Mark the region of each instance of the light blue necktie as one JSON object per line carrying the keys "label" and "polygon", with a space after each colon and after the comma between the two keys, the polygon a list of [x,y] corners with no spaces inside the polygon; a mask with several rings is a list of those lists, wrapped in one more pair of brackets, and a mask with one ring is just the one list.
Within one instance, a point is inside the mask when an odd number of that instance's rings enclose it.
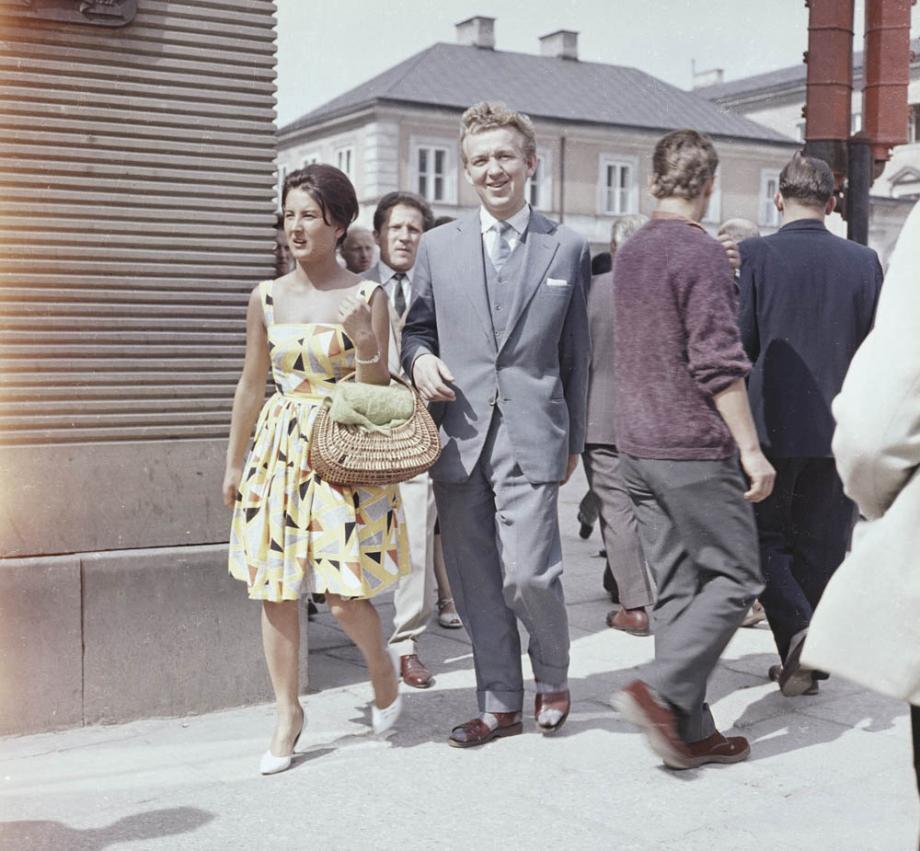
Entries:
{"label": "light blue necktie", "polygon": [[508,237],[513,230],[512,226],[504,221],[498,221],[495,226],[497,237],[493,244],[493,249],[491,255],[491,260],[496,271],[500,271],[507,260],[512,250]]}

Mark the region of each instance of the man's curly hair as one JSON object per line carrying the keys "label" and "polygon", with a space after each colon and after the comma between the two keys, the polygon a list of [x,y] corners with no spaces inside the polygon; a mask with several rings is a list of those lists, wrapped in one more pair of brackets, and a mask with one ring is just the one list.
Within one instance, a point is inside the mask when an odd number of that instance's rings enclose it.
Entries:
{"label": "man's curly hair", "polygon": [[652,164],[653,170],[651,193],[656,198],[678,197],[688,199],[696,198],[701,194],[705,185],[715,174],[719,161],[714,145],[708,137],[694,130],[684,129],[667,134],[659,140],[655,147]]}
{"label": "man's curly hair", "polygon": [[521,133],[524,139],[523,153],[528,159],[536,156],[536,143],[534,127],[532,121],[526,114],[509,110],[503,102],[482,101],[467,109],[462,115],[460,145],[463,162],[466,163],[466,155],[463,145],[465,138],[470,135],[502,127],[510,127]]}

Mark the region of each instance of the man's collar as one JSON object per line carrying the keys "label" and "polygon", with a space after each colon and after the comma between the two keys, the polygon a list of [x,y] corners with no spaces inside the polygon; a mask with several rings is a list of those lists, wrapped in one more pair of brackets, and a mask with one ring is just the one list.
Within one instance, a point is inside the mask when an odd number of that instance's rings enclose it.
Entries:
{"label": "man's collar", "polygon": [[824,221],[812,218],[801,218],[783,225],[779,230],[799,229],[822,230],[827,230]]}
{"label": "man's collar", "polygon": [[[504,221],[513,228],[518,235],[523,234],[529,223],[531,215],[531,209],[529,204],[525,203],[523,207],[516,213]],[[484,234],[496,224],[499,220],[495,217],[482,205],[480,208],[480,220],[481,232]]]}
{"label": "man's collar", "polygon": [[[380,258],[378,261],[378,266],[380,282],[384,284],[388,283],[394,275],[399,274],[390,267]],[[404,273],[408,279],[411,286],[412,280],[414,266]]]}

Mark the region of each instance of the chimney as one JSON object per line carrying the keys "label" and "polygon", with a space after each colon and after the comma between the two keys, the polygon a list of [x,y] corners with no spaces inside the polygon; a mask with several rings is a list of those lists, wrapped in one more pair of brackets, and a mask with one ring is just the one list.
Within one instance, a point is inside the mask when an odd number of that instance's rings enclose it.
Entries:
{"label": "chimney", "polygon": [[495,46],[494,28],[495,18],[480,16],[474,16],[455,25],[458,44],[485,49],[494,50]]}
{"label": "chimney", "polygon": [[559,30],[539,38],[541,55],[572,60],[578,60],[578,33],[574,31]]}
{"label": "chimney", "polygon": [[695,65],[695,60],[691,60],[692,74],[692,88],[693,90],[712,85],[721,84],[724,80],[724,69],[720,68],[716,68],[697,71]]}

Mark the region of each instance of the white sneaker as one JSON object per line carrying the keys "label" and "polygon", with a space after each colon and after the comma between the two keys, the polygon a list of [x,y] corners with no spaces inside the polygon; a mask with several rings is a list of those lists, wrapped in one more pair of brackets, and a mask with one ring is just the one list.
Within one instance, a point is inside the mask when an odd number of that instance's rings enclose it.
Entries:
{"label": "white sneaker", "polygon": [[381,736],[390,731],[396,722],[402,710],[402,702],[401,695],[398,693],[396,698],[388,707],[381,709],[375,704],[371,704],[372,726],[373,731],[376,735]]}

